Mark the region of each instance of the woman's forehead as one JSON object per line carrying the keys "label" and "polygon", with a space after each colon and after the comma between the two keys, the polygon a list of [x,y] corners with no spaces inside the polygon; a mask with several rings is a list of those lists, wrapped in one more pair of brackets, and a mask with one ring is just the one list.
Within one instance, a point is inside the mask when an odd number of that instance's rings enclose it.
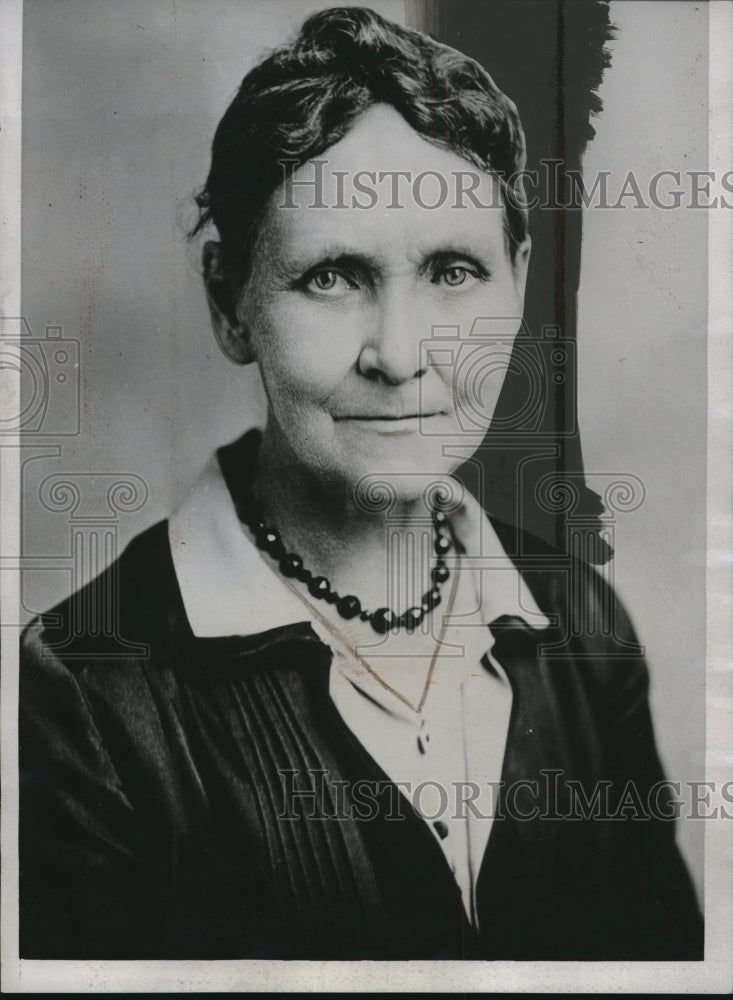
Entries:
{"label": "woman's forehead", "polygon": [[283,180],[280,203],[305,207],[354,205],[362,210],[373,205],[375,195],[379,200],[374,207],[400,209],[413,202],[419,207],[432,211],[444,206],[459,208],[473,204],[502,205],[496,179],[450,148],[433,143],[414,130],[394,108],[386,104],[376,104],[361,114],[342,138],[323,152],[302,164],[291,175],[283,161]]}
{"label": "woman's forehead", "polygon": [[493,270],[503,262],[509,265],[509,254],[501,212],[497,210],[482,213],[476,208],[463,213],[441,211],[429,214],[420,208],[410,207],[403,212],[392,210],[368,212],[348,209],[338,213],[329,209],[319,209],[307,215],[303,209],[292,211],[278,209],[271,211],[260,230],[257,245],[257,255],[261,263],[301,270],[321,261],[334,261],[345,257],[357,258],[377,269],[400,269],[412,264],[419,265],[430,257],[441,253],[475,257]]}
{"label": "woman's forehead", "polygon": [[271,196],[261,230],[260,247],[295,257],[310,256],[317,250],[325,256],[342,247],[343,252],[386,255],[389,250],[411,254],[464,247],[475,253],[505,253],[503,201],[497,178],[479,169],[453,151],[433,145],[417,133],[390,106],[378,105],[363,114],[346,136],[323,153],[298,167]]}

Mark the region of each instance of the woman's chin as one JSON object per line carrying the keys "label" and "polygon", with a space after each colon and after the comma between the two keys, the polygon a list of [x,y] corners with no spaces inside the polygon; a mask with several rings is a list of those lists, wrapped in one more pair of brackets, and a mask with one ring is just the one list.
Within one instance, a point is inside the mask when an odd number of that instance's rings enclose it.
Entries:
{"label": "woman's chin", "polygon": [[352,463],[343,471],[342,482],[352,494],[358,507],[375,512],[383,507],[387,509],[397,505],[424,503],[429,506],[437,491],[447,495],[454,495],[456,485],[451,486],[451,475],[460,464],[458,460],[438,454],[423,453],[407,455],[398,454],[383,455],[372,461],[367,461],[363,455],[361,461]]}
{"label": "woman's chin", "polygon": [[332,492],[356,496],[358,504],[373,507],[369,492],[380,484],[396,503],[416,502],[432,494],[432,488],[449,478],[474,450],[457,431],[453,420],[442,415],[427,423],[423,417],[400,419],[359,419],[334,421],[328,429],[321,426],[307,427],[305,420],[289,438],[288,463],[292,470],[293,461],[302,465],[308,479],[319,482],[322,489]]}

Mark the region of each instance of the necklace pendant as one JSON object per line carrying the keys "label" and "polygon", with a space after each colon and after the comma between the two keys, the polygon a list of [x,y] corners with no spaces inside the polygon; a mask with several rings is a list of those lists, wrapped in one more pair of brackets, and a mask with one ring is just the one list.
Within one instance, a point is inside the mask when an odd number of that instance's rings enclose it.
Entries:
{"label": "necklace pendant", "polygon": [[423,718],[421,722],[420,732],[418,733],[417,740],[417,744],[419,752],[424,755],[428,752],[430,740],[430,733]]}

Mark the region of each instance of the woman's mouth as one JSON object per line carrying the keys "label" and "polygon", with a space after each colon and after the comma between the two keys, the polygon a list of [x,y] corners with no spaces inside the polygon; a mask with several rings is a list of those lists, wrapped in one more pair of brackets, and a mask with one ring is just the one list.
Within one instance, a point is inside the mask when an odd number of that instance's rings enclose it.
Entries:
{"label": "woman's mouth", "polygon": [[426,413],[407,412],[398,414],[390,413],[357,413],[333,418],[336,422],[343,423],[347,422],[355,426],[375,433],[394,434],[407,434],[417,432],[425,422],[446,415],[441,411],[435,411]]}

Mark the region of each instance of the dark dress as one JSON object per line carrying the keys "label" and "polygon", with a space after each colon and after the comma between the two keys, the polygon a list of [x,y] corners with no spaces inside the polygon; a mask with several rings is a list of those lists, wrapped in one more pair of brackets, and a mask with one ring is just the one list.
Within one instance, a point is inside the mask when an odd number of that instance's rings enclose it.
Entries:
{"label": "dark dress", "polygon": [[[486,642],[512,682],[513,702],[498,810],[477,882],[479,931],[468,923],[457,886],[432,832],[405,802],[395,811],[394,787],[342,721],[327,692],[331,653],[306,622],[247,636],[197,638],[188,624],[173,566],[165,521],[142,533],[101,577],[26,629],[22,645],[20,713],[20,954],[22,958],[601,959],[702,959],[702,922],[691,882],[675,844],[672,821],[638,814],[663,776],[655,747],[647,699],[648,673],[624,610],[595,571],[498,521],[493,525],[540,606],[558,624],[541,632],[512,617],[493,621]],[[253,460],[251,435],[219,453],[231,491],[239,489],[232,469],[246,470]],[[110,601],[121,610],[112,634],[98,626]],[[354,808],[366,782],[370,783],[371,807]],[[286,782],[305,793],[286,805]],[[666,809],[663,788],[656,813]]]}

